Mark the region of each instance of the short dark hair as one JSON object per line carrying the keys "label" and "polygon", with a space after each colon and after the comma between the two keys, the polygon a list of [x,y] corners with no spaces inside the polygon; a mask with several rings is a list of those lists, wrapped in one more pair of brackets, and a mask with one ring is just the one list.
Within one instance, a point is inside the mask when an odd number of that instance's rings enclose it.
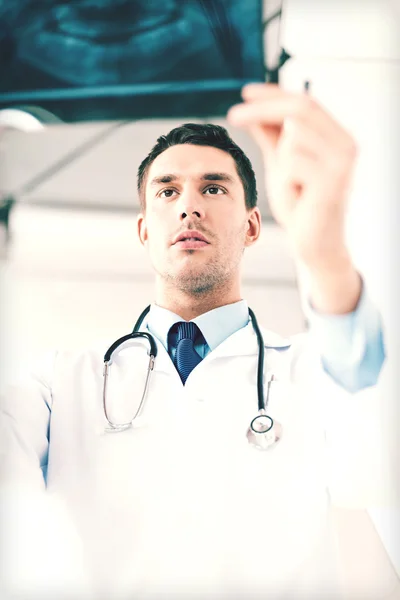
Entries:
{"label": "short dark hair", "polygon": [[167,149],[175,145],[186,144],[215,147],[229,153],[235,161],[238,174],[242,182],[245,194],[245,204],[248,209],[255,207],[257,203],[257,191],[255,174],[251,163],[249,159],[243,151],[231,138],[227,130],[223,126],[212,124],[205,124],[187,123],[171,130],[168,134],[160,136],[147,157],[143,160],[138,169],[137,180],[137,186],[142,209],[145,210],[145,197],[144,190],[147,174],[150,167],[154,160],[163,152]]}

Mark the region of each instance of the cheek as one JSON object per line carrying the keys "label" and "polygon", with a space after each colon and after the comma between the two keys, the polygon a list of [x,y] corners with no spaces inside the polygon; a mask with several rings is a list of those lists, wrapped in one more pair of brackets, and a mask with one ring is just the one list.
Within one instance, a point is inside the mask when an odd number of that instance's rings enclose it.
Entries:
{"label": "cheek", "polygon": [[166,235],[166,222],[164,218],[158,214],[148,214],[147,221],[147,229],[148,239],[153,245],[160,241],[161,239],[165,239]]}
{"label": "cheek", "polygon": [[246,235],[246,231],[247,225],[242,221],[237,221],[235,222],[229,221],[223,232],[222,236],[225,241],[227,246],[231,247],[235,247],[243,245],[245,240]]}
{"label": "cheek", "polygon": [[147,224],[147,239],[146,248],[151,258],[159,260],[165,259],[168,248],[168,241],[171,236],[168,232],[166,220],[160,219],[158,215],[157,217],[148,219]]}

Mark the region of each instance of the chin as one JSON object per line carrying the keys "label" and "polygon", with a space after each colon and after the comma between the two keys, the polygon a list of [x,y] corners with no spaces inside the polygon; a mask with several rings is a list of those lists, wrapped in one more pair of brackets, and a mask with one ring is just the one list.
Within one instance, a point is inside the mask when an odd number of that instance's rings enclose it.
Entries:
{"label": "chin", "polygon": [[193,268],[188,265],[186,268],[182,268],[178,269],[174,272],[174,279],[177,281],[188,282],[192,281],[197,281],[203,279],[207,279],[207,269],[203,266],[200,268]]}
{"label": "chin", "polygon": [[209,292],[217,287],[221,284],[221,273],[218,273],[206,266],[200,267],[202,268],[181,269],[175,273],[171,279],[178,288],[187,293],[194,295],[202,295]]}

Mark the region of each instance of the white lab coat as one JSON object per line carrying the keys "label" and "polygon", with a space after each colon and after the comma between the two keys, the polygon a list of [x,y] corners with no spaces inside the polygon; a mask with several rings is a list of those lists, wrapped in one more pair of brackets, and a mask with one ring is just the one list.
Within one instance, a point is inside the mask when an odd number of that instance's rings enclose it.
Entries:
{"label": "white lab coat", "polygon": [[[259,451],[248,445],[246,431],[257,410],[256,376],[258,346],[251,324],[229,337],[193,370],[184,387],[165,349],[158,342],[158,354],[143,412],[135,427],[122,433],[104,433],[105,423],[102,401],[104,347],[80,352],[55,352],[48,356],[34,376],[14,388],[3,402],[6,415],[2,440],[2,479],[44,490],[42,470],[47,471],[47,498],[59,499],[81,545],[83,568],[95,598],[181,598],[264,597],[291,599],[337,598],[334,549],[329,520],[329,502],[360,506],[370,502],[376,487],[379,454],[370,452],[369,428],[376,416],[376,395],[372,393],[348,395],[325,375],[306,334],[287,340],[265,329],[265,379],[274,374],[268,413],[282,424],[283,439],[270,451]],[[141,341],[126,345],[114,359],[109,382],[108,407],[113,420],[127,421],[134,414],[142,394],[148,358]],[[362,423],[359,417],[360,400],[364,409]]]}

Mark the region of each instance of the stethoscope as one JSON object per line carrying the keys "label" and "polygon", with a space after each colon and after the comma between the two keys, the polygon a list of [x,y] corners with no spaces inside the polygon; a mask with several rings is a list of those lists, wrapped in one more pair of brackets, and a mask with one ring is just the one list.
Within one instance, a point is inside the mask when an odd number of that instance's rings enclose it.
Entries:
{"label": "stethoscope", "polygon": [[[120,432],[131,428],[141,412],[148,391],[151,374],[154,368],[157,351],[157,344],[151,333],[139,331],[143,321],[150,309],[149,305],[140,315],[134,327],[132,332],[118,339],[112,344],[104,355],[103,386],[103,409],[108,425],[105,429],[106,432]],[[107,408],[107,388],[110,369],[112,362],[112,354],[127,341],[140,338],[147,340],[149,347],[148,352],[149,360],[143,393],[137,410],[134,416],[130,421],[123,423],[115,423],[110,419]],[[282,438],[282,426],[268,415],[266,410],[268,405],[271,386],[274,380],[273,374],[267,384],[267,395],[264,403],[264,340],[253,311],[249,308],[249,313],[257,339],[259,349],[258,354],[257,379],[258,413],[252,420],[246,434],[248,442],[258,449],[264,450],[273,446]]]}

